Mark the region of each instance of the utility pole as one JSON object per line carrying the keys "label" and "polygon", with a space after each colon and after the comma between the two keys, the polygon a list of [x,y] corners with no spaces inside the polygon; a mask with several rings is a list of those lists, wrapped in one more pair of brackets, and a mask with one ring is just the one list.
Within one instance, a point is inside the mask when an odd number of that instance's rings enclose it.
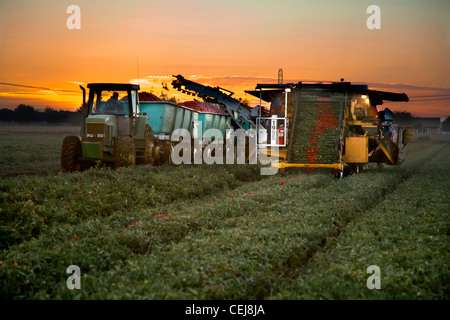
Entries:
{"label": "utility pole", "polygon": [[281,67],[278,71],[278,84],[283,84],[283,70]]}

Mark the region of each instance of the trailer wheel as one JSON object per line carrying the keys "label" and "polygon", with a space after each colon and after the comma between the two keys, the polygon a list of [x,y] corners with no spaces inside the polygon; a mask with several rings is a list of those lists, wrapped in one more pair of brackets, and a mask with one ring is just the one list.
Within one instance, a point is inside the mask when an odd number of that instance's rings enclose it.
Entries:
{"label": "trailer wheel", "polygon": [[155,143],[155,146],[153,150],[153,156],[154,160],[153,165],[155,166],[159,166],[163,164],[163,162],[161,152],[161,147],[160,145]]}
{"label": "trailer wheel", "polygon": [[174,147],[172,146],[174,145],[168,144],[167,147],[167,151],[168,155],[167,162],[169,166],[179,166],[179,165],[174,163],[173,160],[172,156]]}
{"label": "trailer wheel", "polygon": [[135,165],[135,147],[133,139],[130,137],[126,137],[124,138],[119,138],[115,148],[114,159],[114,168],[133,166]]}
{"label": "trailer wheel", "polygon": [[62,169],[67,172],[80,171],[81,167],[81,161],[78,159],[81,157],[82,153],[81,143],[79,137],[75,136],[66,136],[63,141],[61,151],[61,156],[60,160]]}
{"label": "trailer wheel", "polygon": [[155,161],[154,154],[155,143],[155,139],[153,133],[153,131],[149,125],[147,125],[146,124],[144,133],[145,151],[145,155],[144,164],[149,164],[153,165]]}

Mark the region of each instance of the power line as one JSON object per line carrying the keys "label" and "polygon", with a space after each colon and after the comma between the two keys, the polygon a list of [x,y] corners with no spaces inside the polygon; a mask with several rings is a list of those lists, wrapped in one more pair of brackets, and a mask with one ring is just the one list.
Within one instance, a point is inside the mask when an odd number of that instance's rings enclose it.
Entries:
{"label": "power line", "polygon": [[410,102],[423,101],[428,101],[443,100],[450,100],[450,97],[446,98],[442,98],[430,99],[422,99],[414,100],[416,99],[410,100]]}
{"label": "power line", "polygon": [[[437,101],[450,100],[450,97],[446,98],[442,98],[430,99],[411,99],[410,98],[409,103],[416,102],[420,102],[433,101]],[[389,103],[404,102],[406,101],[389,101]]]}
{"label": "power line", "polygon": [[414,99],[417,98],[426,98],[431,97],[429,98],[441,97],[450,96],[450,92],[449,94],[433,95],[416,96],[409,97]]}

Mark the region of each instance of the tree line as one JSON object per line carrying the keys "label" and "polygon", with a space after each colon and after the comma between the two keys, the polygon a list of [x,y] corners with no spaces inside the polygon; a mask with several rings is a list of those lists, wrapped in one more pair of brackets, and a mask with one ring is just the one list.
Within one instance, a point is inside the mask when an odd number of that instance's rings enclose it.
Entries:
{"label": "tree line", "polygon": [[77,111],[71,112],[73,111],[55,110],[51,107],[47,107],[42,110],[35,109],[34,107],[27,105],[21,104],[13,110],[4,108],[0,110],[0,122],[7,122],[30,123],[66,123],[70,124],[79,125],[81,120],[81,113]]}
{"label": "tree line", "polygon": [[[75,125],[79,125],[81,122],[81,114],[80,110],[74,111],[55,110],[51,107],[47,107],[42,110],[38,110],[33,107],[28,105],[21,104],[13,110],[4,108],[5,109],[0,109],[0,122],[36,123],[66,123]],[[399,120],[412,120],[416,117],[409,112],[403,111],[396,111],[394,114],[394,119]],[[441,130],[446,131],[450,131],[450,117],[447,117],[442,123]]]}

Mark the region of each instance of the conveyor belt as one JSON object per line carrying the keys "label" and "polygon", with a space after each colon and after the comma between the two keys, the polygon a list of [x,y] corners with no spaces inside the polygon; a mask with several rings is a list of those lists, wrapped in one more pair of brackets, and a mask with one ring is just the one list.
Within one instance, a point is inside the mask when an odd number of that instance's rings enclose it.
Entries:
{"label": "conveyor belt", "polygon": [[319,89],[308,89],[302,88],[296,90],[294,100],[294,116],[289,147],[288,163],[305,163],[328,164],[336,163],[339,158],[338,156],[342,125],[341,127],[345,101],[345,93],[341,92],[332,92]]}

